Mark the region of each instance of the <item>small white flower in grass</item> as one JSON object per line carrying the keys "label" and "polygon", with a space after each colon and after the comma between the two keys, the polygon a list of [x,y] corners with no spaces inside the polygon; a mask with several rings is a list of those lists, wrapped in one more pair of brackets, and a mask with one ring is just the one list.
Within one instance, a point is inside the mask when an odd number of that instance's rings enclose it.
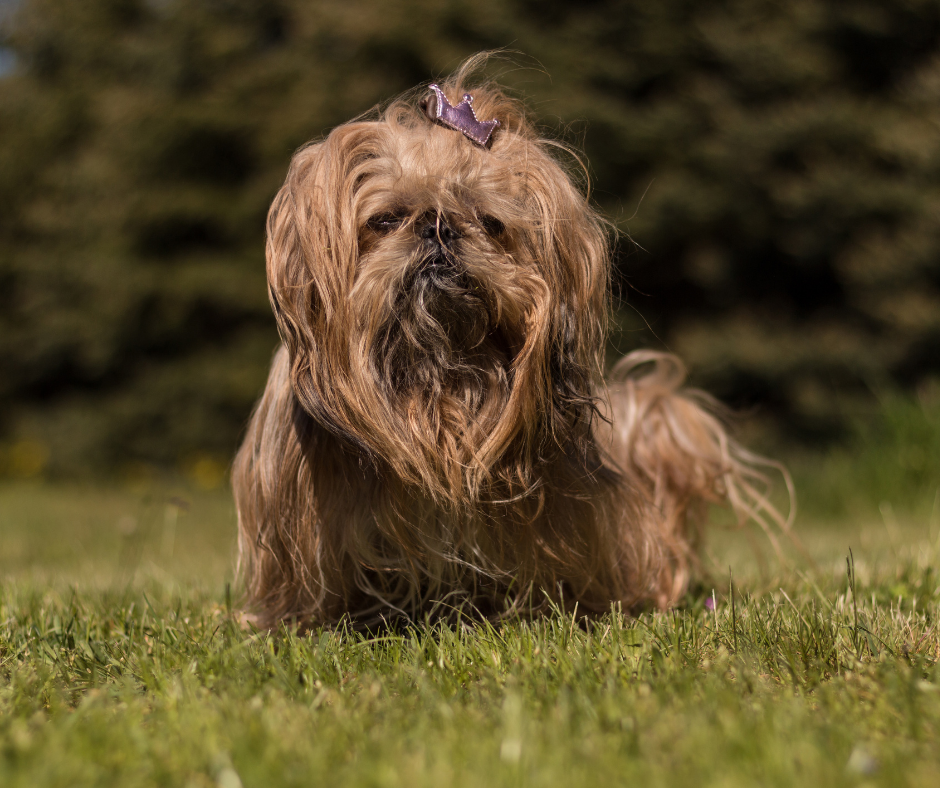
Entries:
{"label": "small white flower in grass", "polygon": [[846,764],[846,771],[850,773],[868,776],[872,775],[878,771],[879,765],[877,761],[868,751],[863,745],[856,745],[853,750]]}
{"label": "small white flower in grass", "polygon": [[217,778],[217,785],[221,788],[243,788],[240,778],[236,771],[232,767],[227,767],[220,771]]}
{"label": "small white flower in grass", "polygon": [[522,746],[522,741],[514,739],[504,739],[501,744],[500,753],[501,760],[508,763],[517,763],[521,760]]}
{"label": "small white flower in grass", "polygon": [[216,783],[219,788],[243,788],[242,782],[238,774],[233,767],[229,758],[225,753],[221,753],[215,758],[216,772]]}

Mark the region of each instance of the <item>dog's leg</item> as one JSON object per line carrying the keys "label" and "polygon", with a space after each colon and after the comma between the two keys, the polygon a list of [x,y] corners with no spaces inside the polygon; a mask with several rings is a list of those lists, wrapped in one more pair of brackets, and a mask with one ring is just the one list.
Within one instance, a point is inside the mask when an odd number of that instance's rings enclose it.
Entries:
{"label": "dog's leg", "polygon": [[295,618],[300,621],[316,618],[324,603],[324,585],[320,570],[322,546],[319,542],[321,529],[315,527],[316,508],[304,443],[309,437],[309,419],[299,406],[291,388],[288,353],[282,346],[275,356],[264,394],[253,413],[245,439],[234,461],[232,479],[239,524],[238,578],[244,585],[246,618],[260,626],[273,626],[277,621]]}

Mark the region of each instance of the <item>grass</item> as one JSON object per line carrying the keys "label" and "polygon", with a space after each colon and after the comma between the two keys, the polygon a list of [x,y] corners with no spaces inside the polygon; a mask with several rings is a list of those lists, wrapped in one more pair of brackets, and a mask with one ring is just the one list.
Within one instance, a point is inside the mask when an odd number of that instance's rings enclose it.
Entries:
{"label": "grass", "polygon": [[341,630],[311,634],[246,632],[235,625],[226,588],[231,579],[234,516],[227,493],[141,493],[17,484],[0,487],[0,786],[22,786],[445,786],[704,785],[934,786],[940,783],[940,578],[940,522],[887,507],[839,524],[803,518],[799,532],[817,564],[783,568],[768,554],[764,567],[739,533],[719,533],[712,542],[716,578],[690,595],[680,610],[629,618],[613,613],[588,626],[565,614],[501,625],[423,626],[401,634],[370,638]]}

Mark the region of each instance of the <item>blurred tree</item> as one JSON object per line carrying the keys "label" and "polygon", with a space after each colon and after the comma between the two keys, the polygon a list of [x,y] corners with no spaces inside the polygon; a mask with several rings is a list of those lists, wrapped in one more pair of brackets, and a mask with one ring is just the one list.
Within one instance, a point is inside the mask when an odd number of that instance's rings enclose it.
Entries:
{"label": "blurred tree", "polygon": [[616,347],[663,343],[687,357],[701,382],[735,404],[761,404],[794,439],[832,438],[873,386],[915,384],[940,372],[940,101],[940,0],[792,0],[726,0],[722,2],[597,0],[576,5],[555,0],[407,0],[392,4],[366,0],[24,0],[0,42],[16,53],[15,67],[0,83],[0,440],[47,447],[51,469],[66,472],[141,462],[170,464],[230,454],[261,386],[276,336],[266,301],[263,261],[263,216],[296,147],[394,94],[447,72],[476,50],[508,45],[538,59],[545,71],[495,65],[501,80],[523,96],[552,133],[584,144],[594,172],[594,197],[642,247],[621,243],[620,285],[629,302]]}
{"label": "blurred tree", "polygon": [[[683,3],[599,5],[578,20],[595,42],[580,79],[593,88],[577,111],[593,119],[586,145],[598,171],[598,189],[633,207],[641,189],[650,188],[629,228],[646,251],[625,258],[622,272],[649,298],[633,295],[633,302],[668,344],[697,365],[707,386],[737,403],[762,403],[776,414],[783,428],[799,438],[831,438],[841,429],[852,406],[891,382],[909,386],[940,371],[940,270],[938,166],[940,158],[940,3],[930,0],[905,2],[797,0],[786,4],[741,0],[709,4]],[[579,37],[574,25],[563,25],[567,35]]]}

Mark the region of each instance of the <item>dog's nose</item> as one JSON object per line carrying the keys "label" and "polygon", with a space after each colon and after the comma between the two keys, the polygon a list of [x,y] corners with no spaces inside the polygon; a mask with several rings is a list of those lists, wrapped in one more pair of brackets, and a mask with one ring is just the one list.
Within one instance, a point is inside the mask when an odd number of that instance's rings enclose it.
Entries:
{"label": "dog's nose", "polygon": [[420,237],[425,240],[435,240],[443,246],[448,246],[459,237],[459,233],[450,226],[440,215],[435,215],[428,218],[423,225],[420,226],[419,233]]}

